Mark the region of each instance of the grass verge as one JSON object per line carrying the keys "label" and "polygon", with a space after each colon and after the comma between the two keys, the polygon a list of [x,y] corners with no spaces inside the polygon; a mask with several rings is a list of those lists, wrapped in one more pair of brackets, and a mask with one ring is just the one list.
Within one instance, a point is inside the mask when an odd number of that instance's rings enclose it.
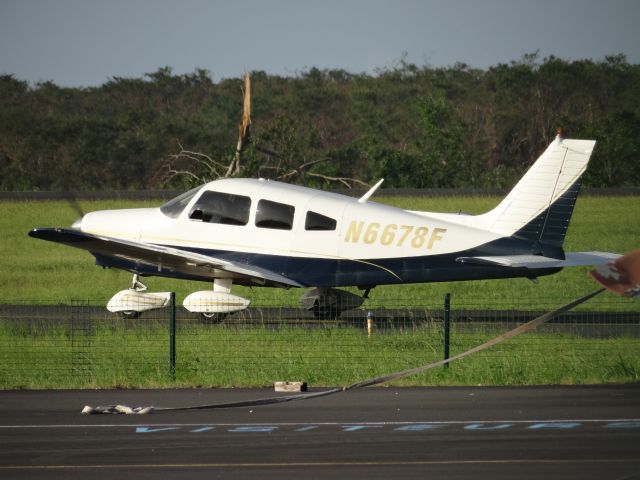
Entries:
{"label": "grass verge", "polygon": [[[177,337],[177,356],[175,379],[169,375],[168,338],[166,327],[158,323],[134,327],[125,322],[94,324],[89,334],[80,334],[62,326],[32,327],[0,324],[0,388],[76,388],[255,387],[271,386],[275,380],[303,380],[313,387],[342,385],[436,361],[442,358],[442,332],[439,323],[425,324],[420,327],[377,332],[370,338],[361,328],[332,326],[323,328],[285,327],[250,327],[234,325],[181,325]],[[489,350],[454,363],[448,368],[440,367],[422,374],[396,381],[392,385],[511,385],[620,383],[640,381],[640,338],[587,338],[575,335],[541,331],[524,335]],[[451,347],[452,355],[482,343],[500,333],[486,329],[453,332]]]}

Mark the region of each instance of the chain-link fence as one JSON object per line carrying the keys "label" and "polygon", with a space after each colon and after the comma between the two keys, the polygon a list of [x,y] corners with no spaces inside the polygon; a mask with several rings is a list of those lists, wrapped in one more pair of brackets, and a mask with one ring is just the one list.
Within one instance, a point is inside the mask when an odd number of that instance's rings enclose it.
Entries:
{"label": "chain-link fence", "polygon": [[[393,308],[346,310],[337,317],[326,312],[319,319],[310,311],[299,308],[252,308],[222,316],[194,314],[172,304],[137,315],[131,311],[115,314],[92,302],[75,302],[71,305],[0,305],[0,388],[45,388],[199,386],[265,386],[279,380],[304,381],[313,386],[340,385],[440,360],[448,349],[452,357],[563,304],[568,299],[553,299],[522,304],[518,310],[495,310],[478,298],[452,298],[448,321],[444,300],[432,305],[405,307],[389,302]],[[640,311],[618,311],[614,297],[596,297],[580,310],[562,314],[536,330],[455,364],[400,381],[405,385],[472,384],[596,383],[640,380]],[[444,326],[450,325],[449,336]]]}

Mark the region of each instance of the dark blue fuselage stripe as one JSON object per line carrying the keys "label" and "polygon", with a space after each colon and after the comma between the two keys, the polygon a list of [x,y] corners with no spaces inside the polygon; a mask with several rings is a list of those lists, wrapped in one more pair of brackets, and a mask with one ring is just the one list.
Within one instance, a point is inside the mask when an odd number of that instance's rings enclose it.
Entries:
{"label": "dark blue fuselage stripe", "polygon": [[[309,258],[194,248],[186,248],[167,245],[203,255],[210,256],[237,264],[258,267],[279,274],[296,281],[303,285],[324,287],[339,286],[369,286],[389,284],[436,282],[527,277],[535,277],[557,273],[562,268],[529,269],[465,263],[456,262],[456,258],[472,256],[531,254],[534,243],[515,238],[503,238],[476,248],[448,254],[413,257],[369,259],[363,261],[343,259]],[[101,265],[124,269],[144,275],[210,281],[212,277],[196,273],[172,271],[165,268],[158,271],[157,267],[139,264],[120,258],[100,255],[96,255],[97,263]],[[557,258],[563,258],[554,247],[552,252],[545,252]],[[238,284],[253,284],[239,279]]]}

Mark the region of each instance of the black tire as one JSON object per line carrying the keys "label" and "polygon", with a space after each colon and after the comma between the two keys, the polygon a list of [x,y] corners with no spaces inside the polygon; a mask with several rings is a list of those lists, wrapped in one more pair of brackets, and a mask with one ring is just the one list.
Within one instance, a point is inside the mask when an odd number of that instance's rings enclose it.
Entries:
{"label": "black tire", "polygon": [[229,313],[211,313],[201,312],[199,314],[199,318],[202,323],[209,324],[216,324],[222,322],[226,317]]}
{"label": "black tire", "polygon": [[338,318],[341,312],[334,307],[328,306],[321,306],[317,299],[314,303],[312,310],[314,317],[319,320],[334,320]]}
{"label": "black tire", "polygon": [[131,320],[136,319],[140,317],[142,312],[136,311],[130,310],[132,311],[120,311],[119,314],[121,318],[127,320]]}

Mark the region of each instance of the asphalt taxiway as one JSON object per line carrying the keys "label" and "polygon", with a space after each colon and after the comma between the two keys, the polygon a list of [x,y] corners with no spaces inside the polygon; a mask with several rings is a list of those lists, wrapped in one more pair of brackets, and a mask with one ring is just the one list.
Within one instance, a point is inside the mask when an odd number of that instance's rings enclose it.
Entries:
{"label": "asphalt taxiway", "polygon": [[77,391],[0,391],[0,478],[181,478],[342,478],[489,478],[640,479],[640,385],[610,386],[486,388],[368,388],[305,401],[235,409],[159,412],[147,415],[80,415],[83,406],[116,404],[169,407],[237,401],[274,395],[272,391],[232,389]]}

